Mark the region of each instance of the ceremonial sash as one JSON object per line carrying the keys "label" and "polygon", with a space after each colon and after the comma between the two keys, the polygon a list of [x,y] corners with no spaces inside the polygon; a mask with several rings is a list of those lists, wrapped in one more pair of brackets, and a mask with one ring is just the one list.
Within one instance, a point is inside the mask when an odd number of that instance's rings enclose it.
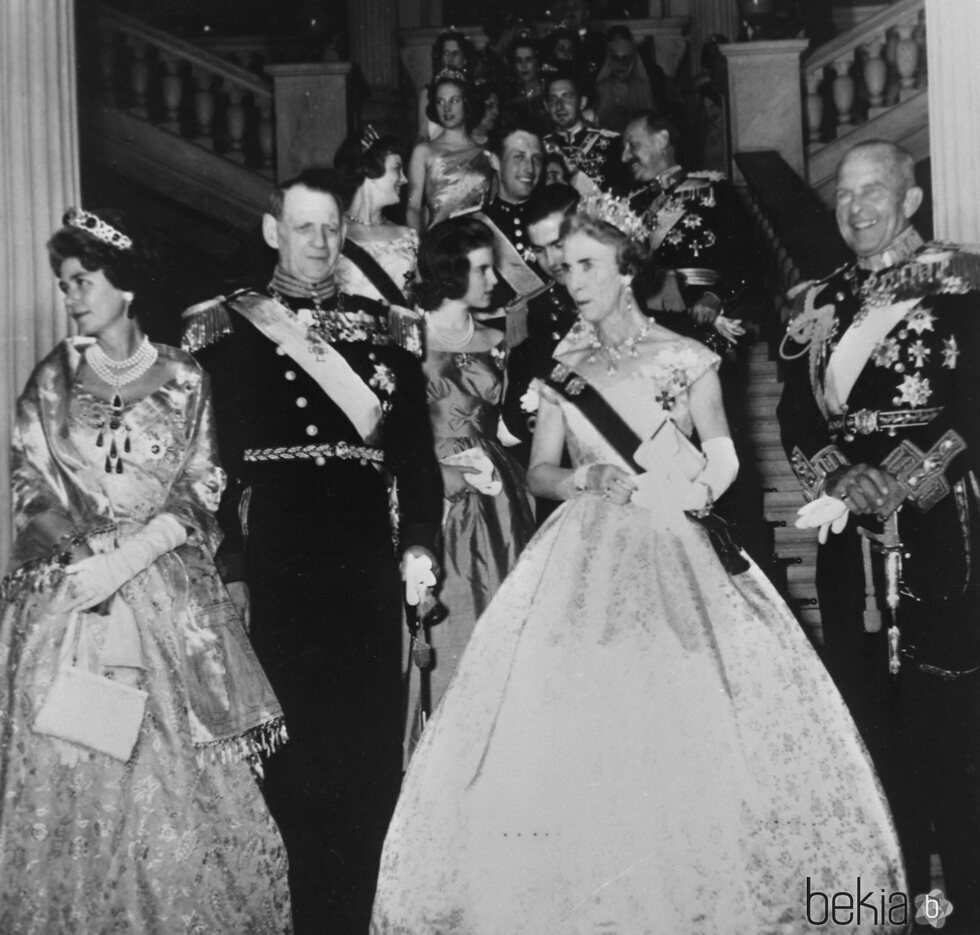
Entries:
{"label": "ceremonial sash", "polygon": [[840,415],[856,380],[867,364],[874,349],[908,313],[919,302],[919,298],[901,301],[886,307],[875,309],[858,322],[850,324],[829,359],[826,372],[824,394],[829,414]]}
{"label": "ceremonial sash", "polygon": [[392,305],[399,306],[404,306],[408,305],[405,295],[393,280],[368,251],[348,237],[344,243],[341,253],[358,267],[364,275],[378,291],[385,301]]}
{"label": "ceremonial sash", "polygon": [[[545,382],[550,387],[577,408],[631,469],[638,474],[646,471],[636,460],[635,455],[642,441],[633,429],[592,385],[562,362],[553,360],[556,366]],[[735,528],[714,511],[703,515],[686,511],[684,515],[704,528],[715,551],[727,572],[733,575],[749,570],[750,564],[737,540]],[[670,421],[669,414],[658,428],[654,435]]]}
{"label": "ceremonial sash", "polygon": [[324,340],[318,344],[318,357],[310,349],[305,328],[285,306],[270,297],[250,292],[234,298],[230,304],[272,342],[283,349],[317,384],[344,413],[354,426],[365,443],[373,443],[378,437],[382,416],[381,404],[378,398],[340,353]]}

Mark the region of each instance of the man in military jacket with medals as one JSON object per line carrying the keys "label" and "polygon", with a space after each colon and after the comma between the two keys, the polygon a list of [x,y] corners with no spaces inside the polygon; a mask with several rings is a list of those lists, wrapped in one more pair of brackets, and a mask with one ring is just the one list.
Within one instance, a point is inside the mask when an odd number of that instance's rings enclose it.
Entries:
{"label": "man in military jacket with medals", "polygon": [[909,221],[922,200],[910,154],[892,143],[875,141],[858,145],[845,156],[838,171],[836,215],[841,234],[858,259],[822,281],[804,286],[782,348],[787,383],[778,410],[783,443],[809,503],[801,512],[800,525],[821,526],[817,580],[826,661],[873,756],[896,819],[913,894],[930,890],[929,854],[940,854],[947,896],[955,907],[948,926],[953,931],[980,931],[980,545],[977,504],[980,457],[980,304],[976,257],[949,248],[924,245]]}
{"label": "man in military jacket with medals", "polygon": [[[244,289],[186,312],[185,344],[195,352],[212,379],[221,458],[231,480],[222,509],[226,539],[219,556],[230,581],[245,575],[251,594],[250,637],[285,711],[290,742],[265,765],[264,793],[287,846],[296,933],[366,931],[383,838],[400,783],[402,720],[400,690],[402,595],[398,559],[427,557],[432,565],[442,497],[419,360],[390,339],[387,308],[367,299],[337,292],[333,274],[344,240],[343,205],[331,173],[311,170],[277,188],[263,221],[263,237],[278,253],[278,266],[265,289]],[[406,342],[420,352],[419,335],[408,326]],[[397,516],[389,494],[389,478],[397,482]]]}
{"label": "man in military jacket with medals", "polygon": [[700,340],[720,351],[744,333],[740,319],[724,313],[741,314],[734,300],[755,284],[758,261],[749,248],[748,226],[734,190],[720,172],[687,172],[677,163],[678,131],[670,121],[651,112],[640,113],[628,122],[623,137],[623,158],[633,175],[633,187],[627,196],[631,210],[642,218],[649,229],[657,266],[674,272],[684,305],[654,309],[670,313],[661,320],[667,327]]}
{"label": "man in military jacket with medals", "polygon": [[619,133],[588,125],[581,115],[588,101],[581,86],[581,79],[569,68],[548,73],[545,78],[545,104],[554,129],[542,139],[546,152],[560,155],[570,174],[571,183],[581,194],[588,195],[596,189],[624,196],[629,186],[629,180],[622,158],[622,141]]}

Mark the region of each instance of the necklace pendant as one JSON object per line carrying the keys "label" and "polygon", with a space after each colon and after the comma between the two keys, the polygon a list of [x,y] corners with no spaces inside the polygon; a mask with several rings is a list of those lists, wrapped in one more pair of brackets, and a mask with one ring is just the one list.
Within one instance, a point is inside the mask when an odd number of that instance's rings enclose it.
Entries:
{"label": "necklace pendant", "polygon": [[104,446],[104,436],[103,431],[104,430],[100,429],[96,441],[96,447],[100,447],[100,448]]}
{"label": "necklace pendant", "polygon": [[111,474],[113,471],[112,463],[110,458],[108,454],[105,460],[105,464],[104,469],[106,474]]}
{"label": "necklace pendant", "polygon": [[122,410],[123,404],[121,397],[118,391],[113,395],[111,404],[114,410]]}
{"label": "necklace pendant", "polygon": [[110,446],[109,454],[109,458],[114,460],[118,458],[118,454],[115,439],[113,439]]}
{"label": "necklace pendant", "polygon": [[123,449],[126,454],[131,453],[131,446],[130,437],[128,431],[127,432],[124,441]]}

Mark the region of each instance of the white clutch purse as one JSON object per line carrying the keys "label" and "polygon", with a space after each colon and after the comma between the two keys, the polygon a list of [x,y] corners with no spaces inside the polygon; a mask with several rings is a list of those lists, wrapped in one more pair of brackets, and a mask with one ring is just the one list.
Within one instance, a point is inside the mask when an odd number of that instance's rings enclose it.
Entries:
{"label": "white clutch purse", "polygon": [[59,655],[58,672],[35,718],[33,727],[36,732],[78,745],[126,762],[131,758],[142,723],[148,692],[74,666],[80,613],[72,612]]}

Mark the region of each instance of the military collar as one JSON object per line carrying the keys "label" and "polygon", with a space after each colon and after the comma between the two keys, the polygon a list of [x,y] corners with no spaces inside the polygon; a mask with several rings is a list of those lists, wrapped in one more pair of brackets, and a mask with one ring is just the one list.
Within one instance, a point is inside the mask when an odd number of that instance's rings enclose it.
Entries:
{"label": "military collar", "polygon": [[857,262],[857,267],[870,272],[879,272],[905,262],[917,254],[925,243],[914,227],[909,226],[883,251],[870,257],[858,257]]}
{"label": "military collar", "polygon": [[331,277],[318,283],[309,283],[287,272],[281,265],[277,265],[272,278],[268,285],[269,290],[280,294],[297,298],[309,298],[319,304],[333,297],[337,291],[335,280]]}
{"label": "military collar", "polygon": [[557,135],[565,142],[569,144],[574,143],[575,139],[585,128],[584,121],[580,120],[572,128],[566,131],[559,131]]}

